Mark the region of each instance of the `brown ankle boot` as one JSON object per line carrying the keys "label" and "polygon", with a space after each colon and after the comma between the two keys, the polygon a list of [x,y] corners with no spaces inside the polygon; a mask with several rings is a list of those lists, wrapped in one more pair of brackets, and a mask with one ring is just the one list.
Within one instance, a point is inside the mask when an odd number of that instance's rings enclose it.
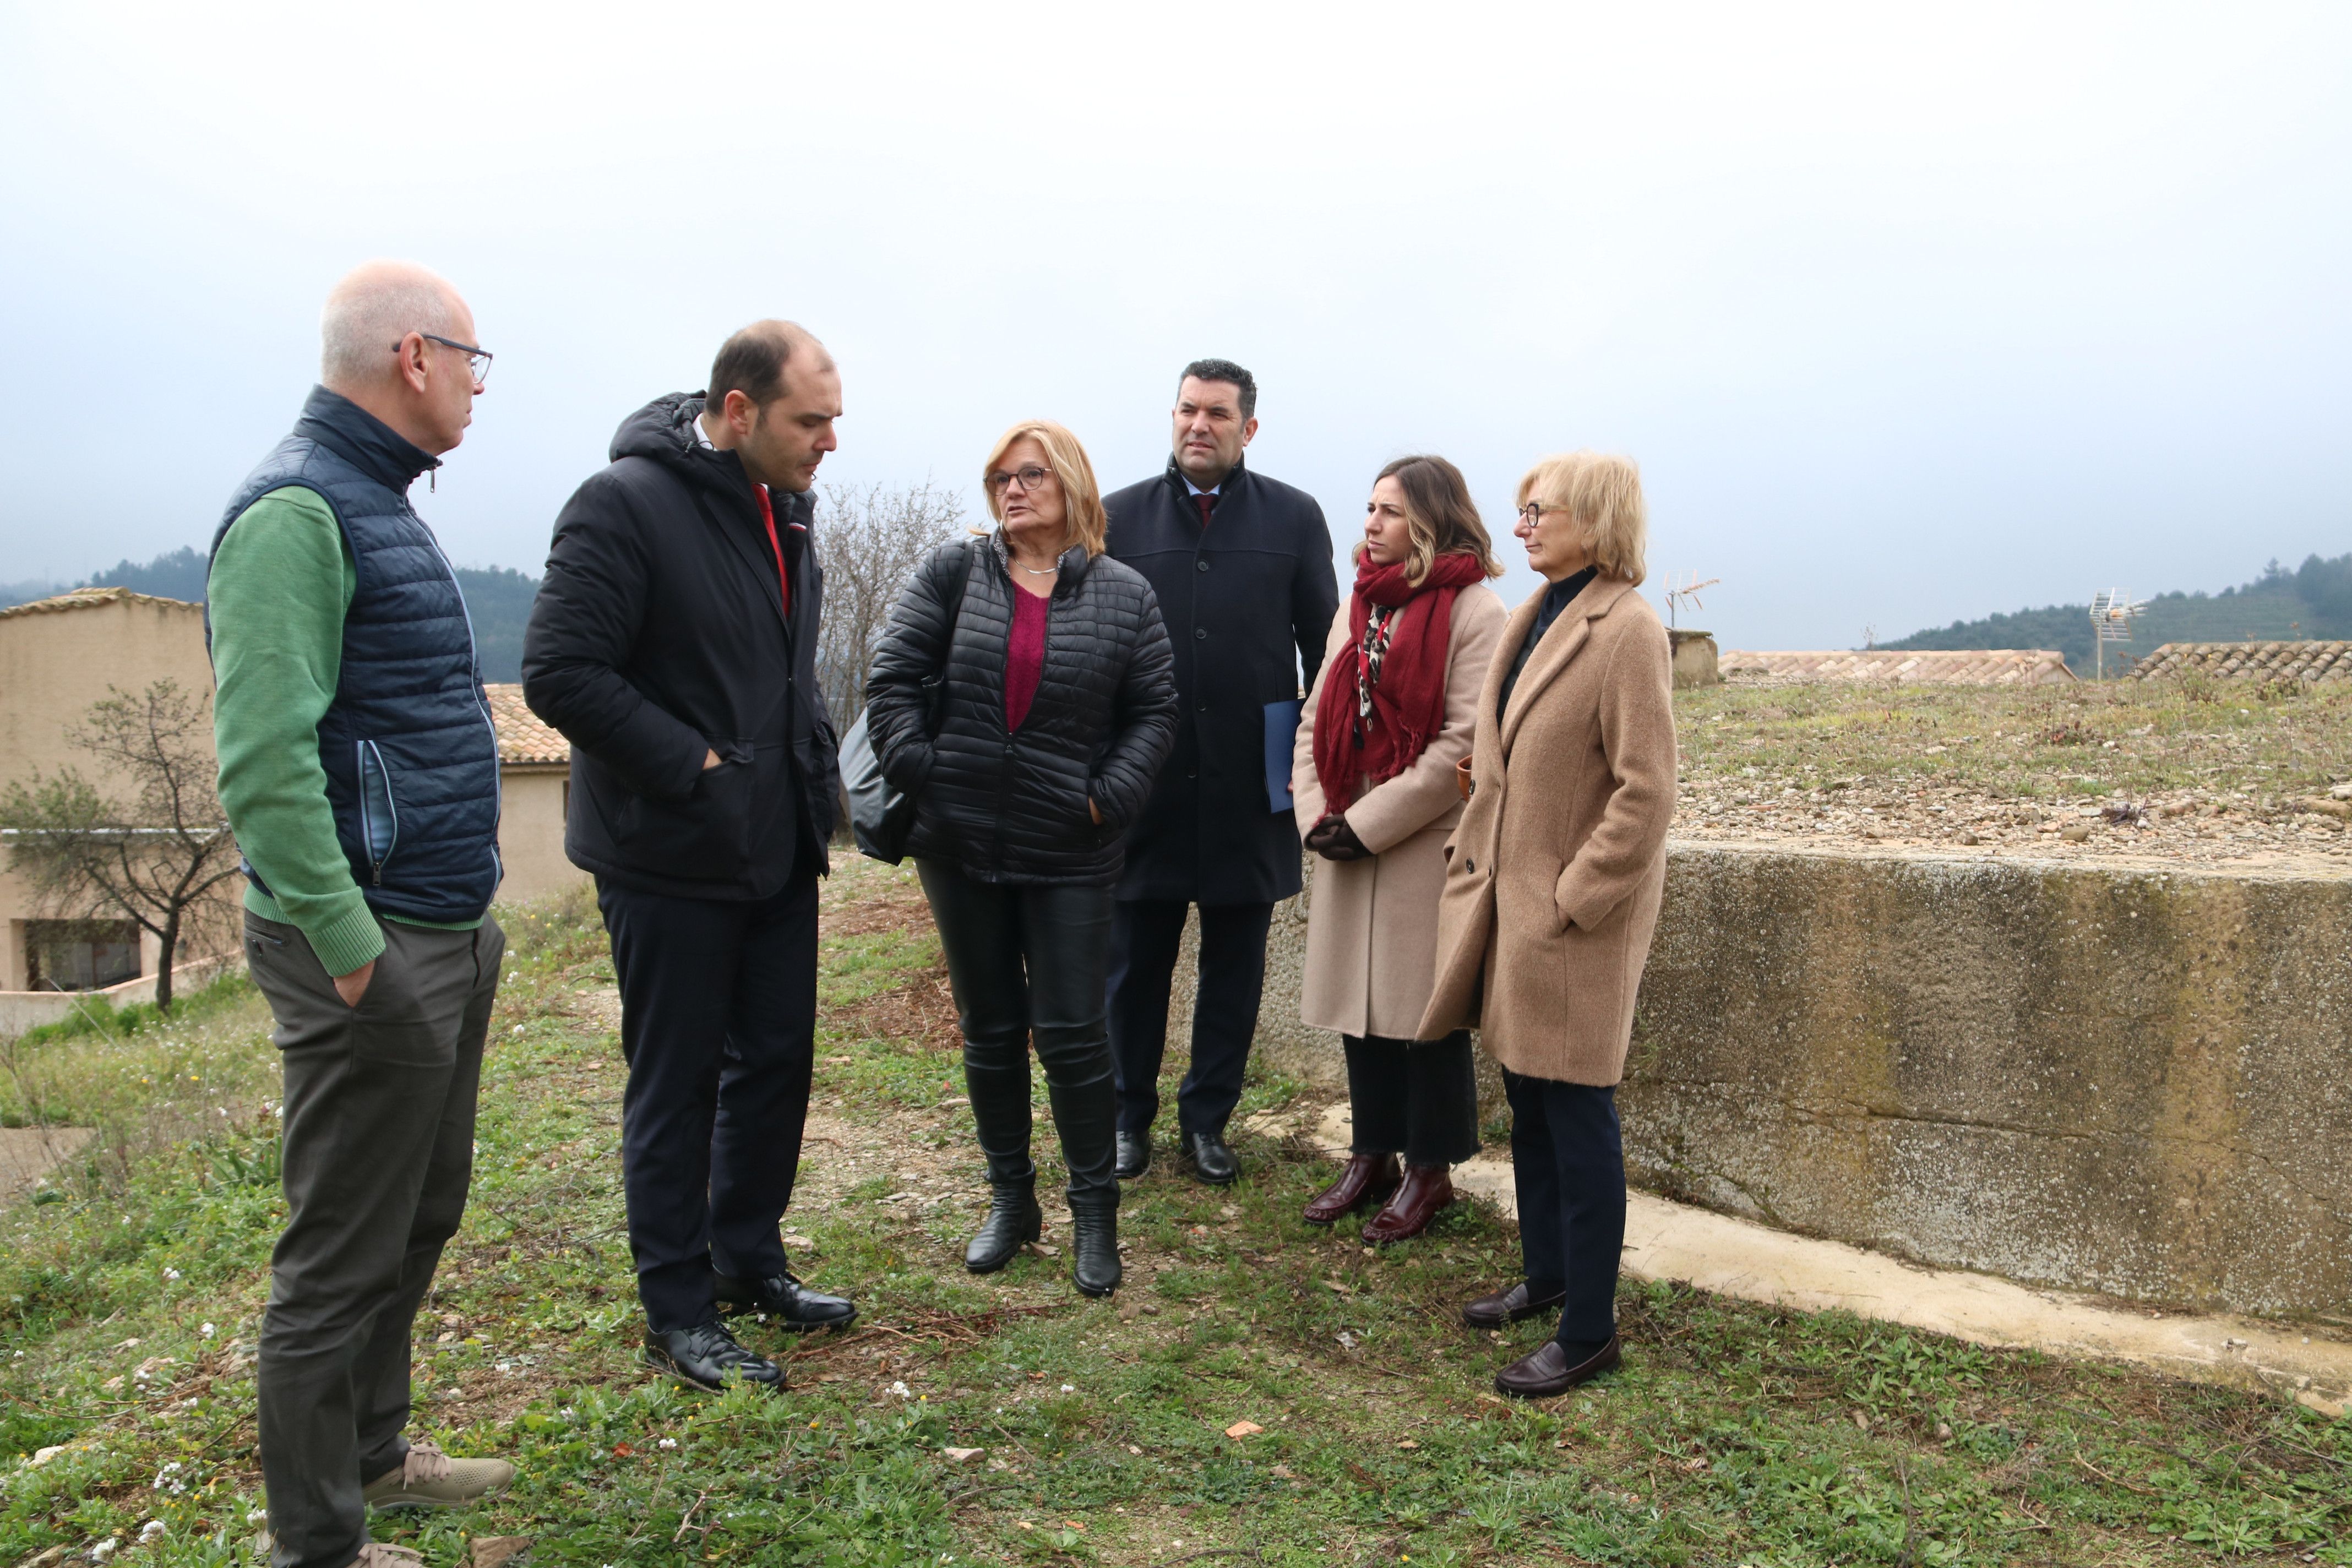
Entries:
{"label": "brown ankle boot", "polygon": [[1370,1202],[1381,1201],[1395,1189],[1401,1177],[1396,1155],[1353,1154],[1337,1181],[1306,1206],[1303,1216],[1308,1224],[1328,1226]]}
{"label": "brown ankle boot", "polygon": [[1454,1201],[1448,1166],[1405,1166],[1403,1182],[1383,1209],[1363,1226],[1362,1237],[1366,1242],[1381,1243],[1402,1240],[1423,1234],[1438,1212]]}

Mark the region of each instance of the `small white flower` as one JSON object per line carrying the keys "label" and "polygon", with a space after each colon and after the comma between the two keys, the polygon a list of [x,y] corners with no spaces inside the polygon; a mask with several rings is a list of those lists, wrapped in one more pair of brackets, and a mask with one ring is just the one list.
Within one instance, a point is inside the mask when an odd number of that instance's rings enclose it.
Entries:
{"label": "small white flower", "polygon": [[151,1540],[164,1533],[166,1530],[166,1524],[161,1520],[152,1519],[142,1524],[140,1533],[142,1542]]}
{"label": "small white flower", "polygon": [[658,1447],[665,1450],[672,1450],[677,1448],[677,1443],[674,1438],[664,1437],[659,1440]]}
{"label": "small white flower", "polygon": [[268,1515],[266,1510],[257,1508],[248,1510],[246,1518],[246,1521],[252,1524],[258,1524],[266,1522]]}
{"label": "small white flower", "polygon": [[1075,1385],[1067,1383],[1061,1385],[1060,1391],[1064,1393],[1072,1393],[1076,1392]]}
{"label": "small white flower", "polygon": [[119,1538],[110,1536],[90,1548],[89,1555],[91,1561],[100,1563],[107,1561],[120,1546]]}
{"label": "small white flower", "polygon": [[912,1392],[903,1380],[897,1380],[886,1390],[889,1394],[903,1398],[912,1397]]}
{"label": "small white flower", "polygon": [[562,1408],[558,1413],[559,1417],[564,1419],[571,1419],[575,1417],[576,1413],[574,1407],[566,1406]]}
{"label": "small white flower", "polygon": [[181,1272],[175,1268],[167,1267],[163,1271],[163,1278],[167,1281],[176,1281],[182,1278]]}
{"label": "small white flower", "polygon": [[205,1338],[213,1337],[215,1332],[215,1325],[208,1321],[200,1324],[200,1334]]}
{"label": "small white flower", "polygon": [[524,1032],[524,1025],[518,1024],[512,1027],[511,1034],[515,1036],[521,1036]]}

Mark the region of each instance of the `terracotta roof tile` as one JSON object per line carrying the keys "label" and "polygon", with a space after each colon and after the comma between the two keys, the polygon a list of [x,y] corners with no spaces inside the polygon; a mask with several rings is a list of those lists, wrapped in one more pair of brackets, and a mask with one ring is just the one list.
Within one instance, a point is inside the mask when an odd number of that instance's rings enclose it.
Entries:
{"label": "terracotta roof tile", "polygon": [[2061,683],[2076,679],[2058,651],[2022,649],[1966,650],[1869,650],[1730,651],[1722,654],[1719,667],[1727,679],[1742,677],[1783,681],[1870,681],[1993,686],[2026,686]]}
{"label": "terracotta roof tile", "polygon": [[2135,666],[2129,678],[2137,679],[2199,672],[2212,678],[2252,680],[2288,679],[2309,683],[2352,680],[2352,640],[2298,640],[2225,643],[2169,643],[2160,646]]}
{"label": "terracotta roof tile", "polygon": [[500,760],[505,764],[542,765],[565,764],[571,760],[569,744],[562,735],[541,720],[525,703],[520,684],[497,683],[485,685],[498,737]]}
{"label": "terracotta roof tile", "polygon": [[190,609],[201,609],[201,605],[193,602],[141,594],[117,585],[78,589],[60,595],[0,609],[0,618],[66,612],[119,603],[157,605]]}

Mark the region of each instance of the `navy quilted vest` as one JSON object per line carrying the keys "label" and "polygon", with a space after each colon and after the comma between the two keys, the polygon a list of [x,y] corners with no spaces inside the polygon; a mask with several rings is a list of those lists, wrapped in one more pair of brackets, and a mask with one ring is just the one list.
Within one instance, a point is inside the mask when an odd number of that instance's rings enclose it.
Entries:
{"label": "navy quilted vest", "polygon": [[462,594],[435,537],[407,503],[405,489],[435,460],[350,400],[320,386],[311,393],[294,429],[235,492],[213,539],[214,553],[235,520],[259,496],[294,485],[320,494],[335,513],[356,565],[356,589],[345,616],[337,694],[318,729],[320,759],[341,845],[367,902],[382,914],[434,921],[467,921],[484,914],[501,878],[496,842],[499,814],[498,752]]}

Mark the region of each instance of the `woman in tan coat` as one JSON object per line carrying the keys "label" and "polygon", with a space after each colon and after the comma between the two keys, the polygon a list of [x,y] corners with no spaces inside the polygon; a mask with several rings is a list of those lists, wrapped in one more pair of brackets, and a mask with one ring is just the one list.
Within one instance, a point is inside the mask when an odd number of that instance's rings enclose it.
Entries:
{"label": "woman in tan coat", "polygon": [[1418,1236],[1453,1198],[1449,1166],[1477,1152],[1476,1096],[1469,1036],[1460,1029],[1432,1044],[1412,1043],[1431,995],[1445,840],[1463,809],[1454,764],[1468,752],[1480,689],[1507,615],[1485,580],[1501,572],[1462,474],[1442,457],[1406,457],[1381,469],[1369,502],[1350,608],[1338,618],[1297,733],[1292,773],[1297,816],[1317,855],[1303,990],[1303,1021],[1343,1035],[1353,1115],[1353,1154],[1337,1182],[1305,1209],[1308,1223],[1328,1225],[1371,1202],[1387,1201],[1361,1234],[1374,1243]]}
{"label": "woman in tan coat", "polygon": [[1529,1399],[1552,1396],[1618,1364],[1613,1299],[1626,1215],[1623,1165],[1613,1090],[1622,1076],[1638,986],[1659,910],[1676,772],[1668,638],[1654,609],[1632,590],[1643,580],[1646,515],[1637,469],[1631,459],[1583,452],[1542,460],[1519,482],[1517,534],[1549,586],[1510,615],[1478,701],[1470,802],[1449,844],[1433,994],[1417,1035],[1430,1041],[1472,1025],[1505,1071],[1523,1255],[1523,1280],[1465,1307],[1465,1321],[1487,1329],[1559,1308],[1556,1338],[1496,1374],[1498,1392]]}

